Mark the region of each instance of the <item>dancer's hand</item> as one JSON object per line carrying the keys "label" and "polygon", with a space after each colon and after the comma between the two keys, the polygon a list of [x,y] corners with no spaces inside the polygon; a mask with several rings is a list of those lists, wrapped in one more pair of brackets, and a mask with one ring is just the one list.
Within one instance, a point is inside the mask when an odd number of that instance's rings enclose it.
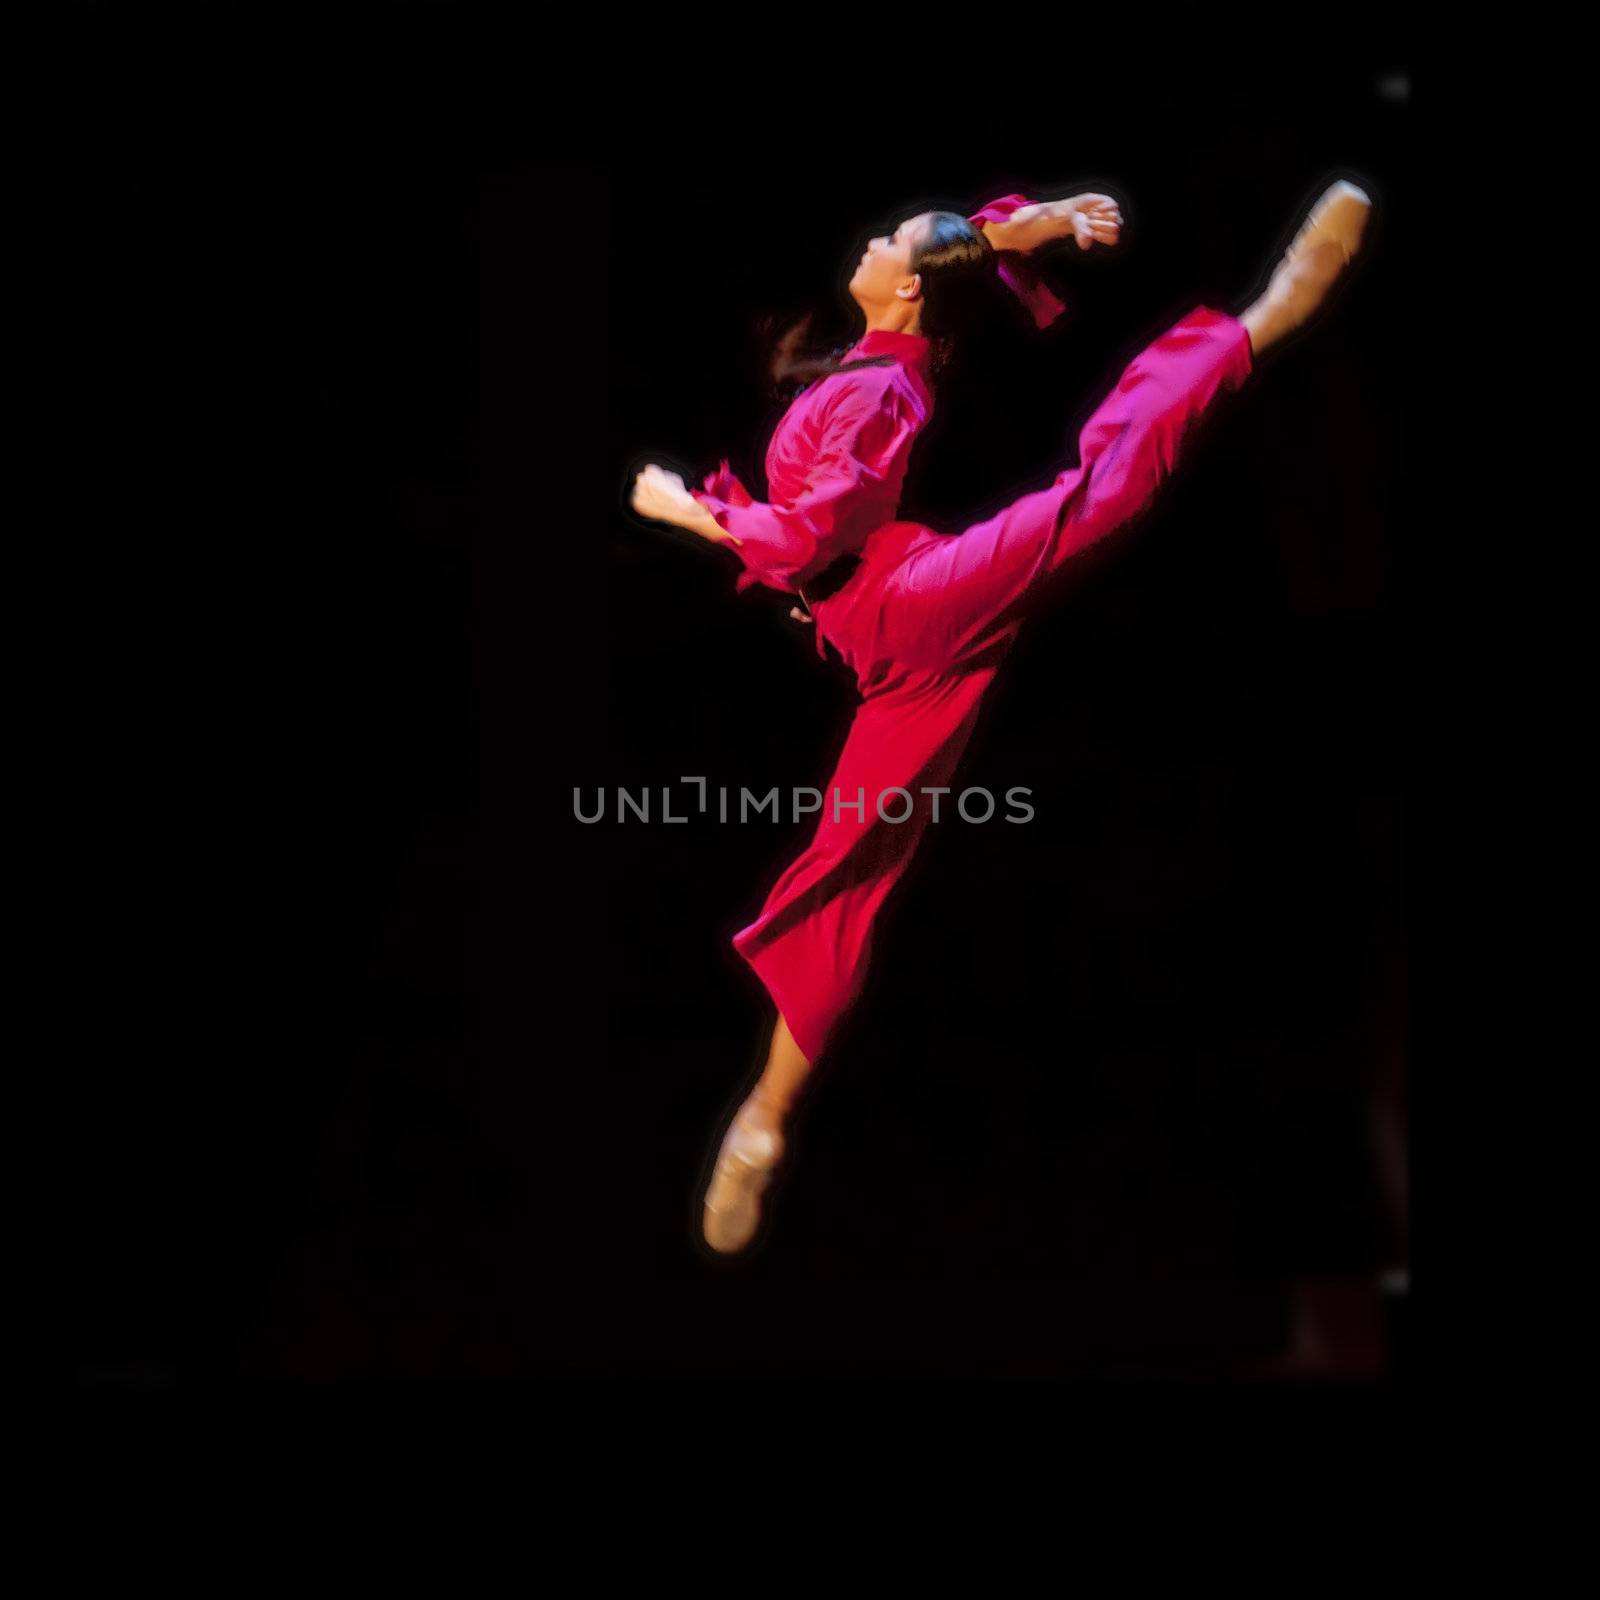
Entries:
{"label": "dancer's hand", "polygon": [[1123,219],[1117,202],[1113,196],[1088,192],[1053,204],[1059,208],[1059,219],[1064,225],[1061,237],[1075,237],[1080,250],[1087,250],[1095,243],[1113,247],[1118,242]]}
{"label": "dancer's hand", "polygon": [[631,499],[632,509],[641,516],[679,526],[710,540],[719,542],[733,537],[718,525],[711,513],[692,496],[680,475],[651,463],[637,474]]}
{"label": "dancer's hand", "polygon": [[688,508],[701,509],[689,494],[682,476],[654,464],[643,467],[636,476],[631,501],[633,510],[643,517],[678,524]]}
{"label": "dancer's hand", "polygon": [[789,616],[801,624],[809,624],[814,622],[813,616],[799,606],[791,608]]}

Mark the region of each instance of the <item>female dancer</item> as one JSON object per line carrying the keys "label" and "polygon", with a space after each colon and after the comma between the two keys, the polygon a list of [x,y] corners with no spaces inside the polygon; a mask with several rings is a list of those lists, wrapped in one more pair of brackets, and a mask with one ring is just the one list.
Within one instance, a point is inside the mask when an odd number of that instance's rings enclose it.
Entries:
{"label": "female dancer", "polygon": [[1174,469],[1184,438],[1222,393],[1239,387],[1263,352],[1310,318],[1355,255],[1370,211],[1370,199],[1353,184],[1337,183],[1315,205],[1260,296],[1236,317],[1202,305],[1137,355],[1079,434],[1079,465],[955,538],[891,518],[904,469],[907,440],[925,421],[933,337],[944,337],[942,290],[968,281],[975,238],[948,269],[950,213],[922,214],[870,248],[850,285],[868,326],[851,355],[886,356],[893,364],[808,390],[780,423],[767,458],[774,503],[758,506],[722,466],[697,493],[660,467],[646,467],[635,482],[634,509],[728,546],[743,562],[740,589],[758,581],[800,596],[817,631],[855,676],[861,699],[823,802],[817,834],[775,884],[756,920],[734,936],[734,946],[766,986],[778,1010],[766,1068],[726,1131],[705,1197],[703,1231],[708,1245],[725,1254],[745,1248],[760,1225],[762,1196],[785,1153],[784,1126],[834,1027],[861,991],[879,908],[904,873],[967,745],[984,695],[1047,581],[1079,551],[1134,520]]}

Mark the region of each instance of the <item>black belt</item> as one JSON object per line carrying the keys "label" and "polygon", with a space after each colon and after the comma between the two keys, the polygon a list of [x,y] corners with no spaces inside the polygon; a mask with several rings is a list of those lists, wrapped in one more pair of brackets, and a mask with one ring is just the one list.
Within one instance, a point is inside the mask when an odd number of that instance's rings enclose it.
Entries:
{"label": "black belt", "polygon": [[807,580],[803,587],[796,585],[808,610],[813,609],[813,604],[831,597],[848,582],[860,564],[860,555],[847,553],[837,558],[819,573]]}

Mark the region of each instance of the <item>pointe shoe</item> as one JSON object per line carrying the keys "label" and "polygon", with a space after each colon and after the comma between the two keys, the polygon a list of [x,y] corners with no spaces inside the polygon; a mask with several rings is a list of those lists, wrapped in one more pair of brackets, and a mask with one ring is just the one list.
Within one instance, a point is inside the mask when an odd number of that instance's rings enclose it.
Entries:
{"label": "pointe shoe", "polygon": [[1287,265],[1308,254],[1322,243],[1329,242],[1337,246],[1341,256],[1341,265],[1348,265],[1358,249],[1372,209],[1372,202],[1366,192],[1351,182],[1341,180],[1328,188],[1316,203],[1281,260]]}
{"label": "pointe shoe", "polygon": [[761,1202],[784,1153],[784,1137],[772,1125],[768,1114],[751,1114],[748,1104],[741,1107],[725,1135],[704,1200],[703,1234],[707,1244],[720,1253],[734,1253],[744,1248],[754,1236],[761,1222]]}
{"label": "pointe shoe", "polygon": [[1298,329],[1317,311],[1357,254],[1373,205],[1363,189],[1342,180],[1323,192],[1273,273],[1262,301],[1258,303],[1266,314],[1258,326],[1258,344],[1269,343]]}

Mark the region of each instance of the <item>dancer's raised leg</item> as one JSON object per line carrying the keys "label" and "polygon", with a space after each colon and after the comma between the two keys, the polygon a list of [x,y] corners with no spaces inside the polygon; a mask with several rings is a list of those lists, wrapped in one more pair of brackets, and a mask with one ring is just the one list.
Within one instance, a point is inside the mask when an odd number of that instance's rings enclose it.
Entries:
{"label": "dancer's raised leg", "polygon": [[1187,437],[1220,396],[1242,384],[1263,352],[1310,319],[1358,250],[1371,204],[1362,190],[1346,182],[1328,189],[1308,216],[1262,295],[1237,317],[1218,310],[1198,307],[1138,354],[1079,433],[1079,465],[958,536],[931,541],[907,560],[885,593],[879,624],[884,647],[911,666],[948,673],[995,659],[1038,602],[1045,582],[1087,546],[1126,526],[1143,512],[1175,469]]}
{"label": "dancer's raised leg", "polygon": [[931,539],[910,554],[886,589],[877,623],[885,647],[913,667],[941,674],[959,673],[996,662],[1024,621],[1041,603],[1049,581],[1087,547],[1125,527],[1143,512],[1176,468],[1190,433],[1224,393],[1239,386],[1253,368],[1249,336],[1239,321],[1222,311],[1199,306],[1137,354],[1078,434],[1078,465],[1059,474],[1049,486],[1013,501],[994,516],[952,537]]}

